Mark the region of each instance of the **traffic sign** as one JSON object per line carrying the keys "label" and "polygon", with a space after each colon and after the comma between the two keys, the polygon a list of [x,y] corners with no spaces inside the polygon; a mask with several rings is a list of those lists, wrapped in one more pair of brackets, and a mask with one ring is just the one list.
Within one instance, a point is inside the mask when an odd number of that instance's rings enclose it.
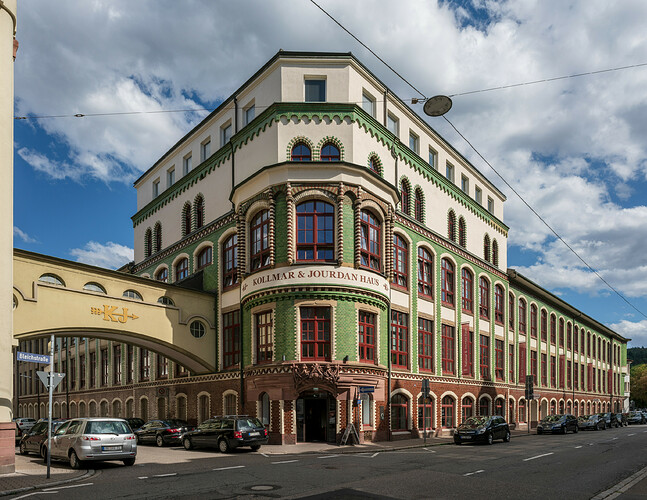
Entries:
{"label": "traffic sign", "polygon": [[360,386],[359,389],[359,393],[373,393],[374,391],[374,387],[370,386]]}
{"label": "traffic sign", "polygon": [[36,373],[45,386],[46,390],[50,388],[49,382],[51,379],[51,388],[54,389],[60,382],[64,377],[66,373],[47,372],[41,371],[37,371]]}
{"label": "traffic sign", "polygon": [[36,363],[51,364],[51,357],[48,355],[23,352],[17,351],[17,360],[20,361],[34,362]]}

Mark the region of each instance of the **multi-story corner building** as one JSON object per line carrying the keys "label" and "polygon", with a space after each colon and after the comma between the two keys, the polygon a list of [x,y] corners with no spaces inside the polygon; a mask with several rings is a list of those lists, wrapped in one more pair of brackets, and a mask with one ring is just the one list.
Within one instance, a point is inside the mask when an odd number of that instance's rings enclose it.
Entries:
{"label": "multi-story corner building", "polygon": [[[137,339],[97,340],[60,341],[60,364],[66,362],[73,386],[56,394],[73,415],[82,412],[149,417],[170,415],[195,421],[220,413],[255,413],[270,427],[272,442],[335,441],[351,421],[365,440],[415,437],[423,430],[451,429],[469,415],[500,414],[522,427],[548,413],[588,413],[621,408],[624,395],[623,373],[627,340],[508,267],[503,193],[351,54],[279,52],[137,180],[137,211],[133,218],[136,260],[127,271],[170,289],[192,289],[209,294],[211,310],[191,323],[194,354],[214,354],[211,373],[199,374],[185,370],[168,347],[162,356],[138,347]],[[536,401],[525,401],[524,389],[527,376],[534,376]],[[431,397],[422,396],[422,379],[430,380]],[[22,398],[23,411],[35,402],[32,394]]]}

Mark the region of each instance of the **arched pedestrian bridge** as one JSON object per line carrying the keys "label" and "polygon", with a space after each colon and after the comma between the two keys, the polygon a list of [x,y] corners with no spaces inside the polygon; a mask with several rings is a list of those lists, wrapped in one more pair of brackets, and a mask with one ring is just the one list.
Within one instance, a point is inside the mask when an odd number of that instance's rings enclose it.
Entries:
{"label": "arched pedestrian bridge", "polygon": [[14,306],[13,333],[16,341],[53,335],[63,337],[89,337],[133,344],[162,354],[197,374],[214,373],[216,364],[216,339],[214,319],[214,294],[188,289],[140,277],[21,250],[14,250],[13,301]]}

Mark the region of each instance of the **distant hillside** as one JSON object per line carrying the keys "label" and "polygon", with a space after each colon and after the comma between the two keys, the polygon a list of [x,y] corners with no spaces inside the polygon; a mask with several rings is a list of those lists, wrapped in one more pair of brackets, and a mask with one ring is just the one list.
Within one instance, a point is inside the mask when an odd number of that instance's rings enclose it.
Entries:
{"label": "distant hillside", "polygon": [[627,358],[633,360],[632,366],[634,366],[643,364],[647,364],[647,348],[643,347],[636,347],[632,348],[627,348]]}

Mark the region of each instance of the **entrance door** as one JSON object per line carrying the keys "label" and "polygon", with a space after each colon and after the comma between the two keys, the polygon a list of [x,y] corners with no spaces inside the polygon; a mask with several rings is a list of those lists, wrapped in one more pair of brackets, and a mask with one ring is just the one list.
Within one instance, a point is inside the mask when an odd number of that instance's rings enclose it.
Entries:
{"label": "entrance door", "polygon": [[327,410],[326,399],[321,399],[306,399],[304,407],[305,413],[304,417],[305,435],[305,441],[310,442],[326,442],[326,408]]}
{"label": "entrance door", "polygon": [[317,392],[315,393],[304,393],[297,401],[297,442],[335,442],[336,436],[336,401],[328,392]]}

